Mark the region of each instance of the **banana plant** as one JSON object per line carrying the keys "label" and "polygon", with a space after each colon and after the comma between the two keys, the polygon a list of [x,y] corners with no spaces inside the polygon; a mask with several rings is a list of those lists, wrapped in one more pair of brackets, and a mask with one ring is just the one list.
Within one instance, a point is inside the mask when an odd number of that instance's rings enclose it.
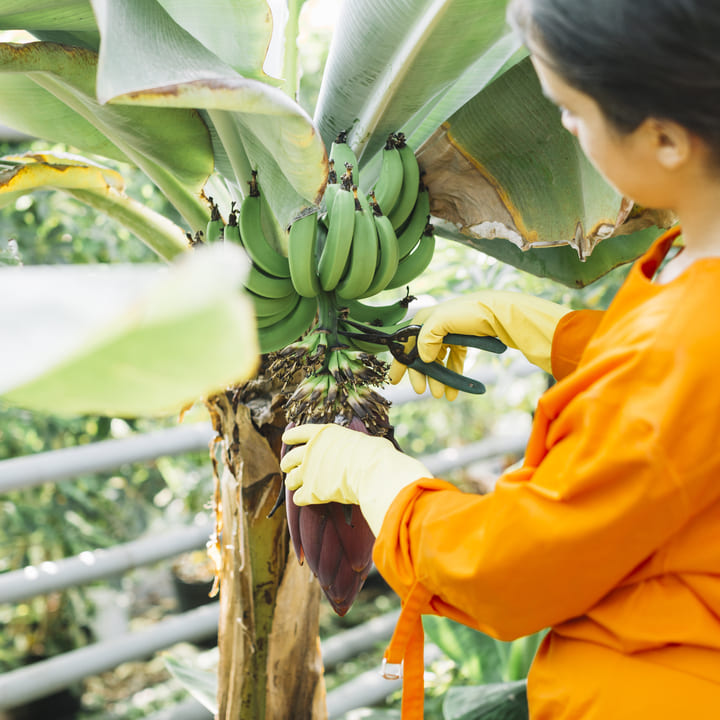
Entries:
{"label": "banana plant", "polygon": [[[0,161],[0,204],[36,190],[58,190],[123,224],[168,263],[170,268],[11,268],[0,272],[0,296],[21,311],[1,317],[3,374],[0,393],[8,401],[43,410],[135,415],[170,412],[203,397],[216,429],[216,532],[210,547],[217,564],[221,591],[219,718],[282,717],[293,706],[296,717],[324,717],[322,679],[315,641],[319,593],[306,577],[313,553],[321,576],[323,534],[297,535],[307,524],[286,501],[295,553],[309,562],[302,569],[289,555],[286,519],[272,511],[283,491],[278,462],[282,429],[288,421],[334,420],[392,437],[384,401],[371,388],[382,382],[381,348],[352,336],[357,329],[400,325],[412,297],[401,289],[430,266],[436,234],[449,237],[532,273],[580,287],[641,253],[650,241],[650,226],[670,222],[618,197],[585,161],[537,85],[524,52],[505,24],[505,0],[343,0],[314,108],[298,104],[298,28],[303,0],[214,0],[198,5],[179,0],[0,0],[0,30],[25,33],[0,43],[0,122],[34,136],[64,144],[74,152],[8,156]],[[125,193],[121,175],[105,166],[104,159],[139,167],[176,210],[180,221],[159,214]],[[339,535],[359,519],[329,511],[318,521]],[[355,591],[369,565],[366,540],[350,581]],[[386,289],[396,293],[385,307],[362,301]],[[338,607],[347,610],[348,596],[333,596]]]}

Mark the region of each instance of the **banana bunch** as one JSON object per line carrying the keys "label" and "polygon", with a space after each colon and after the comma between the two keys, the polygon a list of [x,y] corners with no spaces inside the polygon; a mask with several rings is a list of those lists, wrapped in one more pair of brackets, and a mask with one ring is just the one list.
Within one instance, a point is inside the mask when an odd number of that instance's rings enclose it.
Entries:
{"label": "banana bunch", "polygon": [[419,167],[414,154],[402,133],[390,134],[382,152],[380,175],[368,196],[359,190],[359,169],[357,157],[347,143],[345,133],[340,133],[330,148],[330,170],[324,199],[325,213],[306,213],[292,223],[289,231],[288,256],[291,281],[298,294],[308,298],[331,292],[343,303],[373,296],[384,290],[402,287],[423,272],[431,261],[435,245],[435,238],[429,223],[430,207],[427,189],[421,184]]}

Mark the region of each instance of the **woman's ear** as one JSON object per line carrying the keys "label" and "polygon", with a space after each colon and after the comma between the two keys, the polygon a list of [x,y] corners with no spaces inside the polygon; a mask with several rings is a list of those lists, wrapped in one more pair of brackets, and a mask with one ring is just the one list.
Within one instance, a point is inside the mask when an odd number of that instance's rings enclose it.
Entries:
{"label": "woman's ear", "polygon": [[683,125],[670,121],[650,118],[645,121],[647,134],[653,148],[658,163],[665,169],[671,171],[676,170],[686,163],[692,154],[693,146],[693,139],[691,134]]}

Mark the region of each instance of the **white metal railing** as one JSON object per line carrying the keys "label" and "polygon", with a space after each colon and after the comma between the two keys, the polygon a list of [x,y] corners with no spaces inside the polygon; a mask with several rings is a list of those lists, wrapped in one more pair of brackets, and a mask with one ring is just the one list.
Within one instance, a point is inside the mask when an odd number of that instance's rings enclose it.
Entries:
{"label": "white metal railing", "polygon": [[[0,710],[5,710],[63,689],[86,677],[110,670],[123,662],[145,658],[178,642],[208,639],[217,632],[218,603],[212,604],[165,619],[146,629],[100,642],[0,675]],[[118,576],[133,569],[170,559],[185,552],[204,547],[212,529],[210,523],[164,530],[134,541],[0,574],[0,603],[14,603],[35,596]],[[213,435],[210,423],[200,423],[113,440],[0,461],[0,494],[45,483],[71,479],[84,473],[112,470],[124,464],[150,461],[162,456],[175,455],[206,449]],[[441,475],[477,462],[502,457],[509,453],[523,453],[528,435],[522,431],[509,436],[491,437],[461,448],[448,450],[419,458],[432,473]],[[323,662],[329,667],[390,637],[397,614],[391,613],[322,642]],[[356,707],[378,702],[398,688],[371,671],[328,693],[328,710],[331,720]],[[196,700],[188,700],[175,708],[155,714],[151,720],[205,720],[211,716]],[[396,405],[419,398],[409,388],[388,388],[386,396]],[[495,380],[493,371],[488,369],[479,379],[488,384]],[[429,647],[427,656],[430,660],[437,651]]]}

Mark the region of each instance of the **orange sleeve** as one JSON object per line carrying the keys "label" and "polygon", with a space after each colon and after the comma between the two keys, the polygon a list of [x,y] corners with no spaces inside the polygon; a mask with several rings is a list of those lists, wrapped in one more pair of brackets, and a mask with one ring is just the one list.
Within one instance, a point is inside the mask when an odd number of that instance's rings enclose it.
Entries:
{"label": "orange sleeve", "polygon": [[[375,546],[374,558],[379,571],[402,599],[420,586],[427,600],[423,612],[444,615],[501,639],[514,639],[584,614],[679,530],[695,513],[720,497],[720,452],[714,430],[688,423],[687,418],[717,412],[718,392],[707,392],[708,384],[718,387],[711,374],[688,379],[693,373],[674,372],[682,358],[693,360],[683,347],[649,354],[619,348],[547,391],[539,401],[523,467],[500,477],[492,493],[480,496],[463,493],[441,480],[422,480],[404,489],[389,509]],[[586,374],[596,379],[583,390],[574,385]]]}
{"label": "orange sleeve", "polygon": [[568,313],[562,317],[555,330],[553,337],[551,356],[552,374],[556,380],[561,380],[572,372],[578,364],[587,344],[599,325],[604,315],[604,311],[596,310],[581,310]]}

